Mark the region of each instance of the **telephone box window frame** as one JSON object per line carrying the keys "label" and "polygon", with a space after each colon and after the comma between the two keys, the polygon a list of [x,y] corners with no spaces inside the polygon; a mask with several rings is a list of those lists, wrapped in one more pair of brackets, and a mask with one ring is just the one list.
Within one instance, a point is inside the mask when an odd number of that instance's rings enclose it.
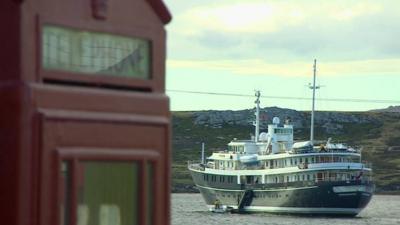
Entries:
{"label": "telephone box window frame", "polygon": [[[96,26],[92,24],[74,21],[74,20],[65,21],[56,18],[48,19],[42,16],[37,16],[36,43],[36,77],[39,82],[53,84],[64,84],[76,86],[91,87],[128,90],[151,92],[159,87],[159,82],[165,82],[161,74],[155,73],[155,67],[159,64],[158,59],[154,56],[162,54],[159,51],[160,44],[155,37],[156,33],[152,30],[145,31],[139,28],[131,27],[128,29],[122,29],[114,30],[108,27]],[[149,43],[149,79],[144,79],[140,78],[116,76],[105,74],[90,74],[60,70],[48,69],[44,68],[42,56],[43,44],[42,35],[45,26],[54,26],[81,31],[97,33],[101,33],[120,36],[131,38],[137,38],[145,40]]]}
{"label": "telephone box window frame", "polygon": [[[62,147],[56,149],[57,159],[56,163],[58,168],[61,168],[63,163],[68,162],[70,169],[70,187],[64,187],[71,189],[66,193],[70,193],[70,196],[65,196],[65,201],[68,202],[69,208],[64,210],[71,213],[68,215],[64,215],[64,218],[69,216],[69,224],[64,225],[77,225],[78,188],[79,171],[78,170],[79,164],[83,162],[122,162],[126,163],[131,162],[138,164],[139,172],[138,189],[139,187],[138,202],[138,224],[148,224],[155,221],[151,218],[147,218],[147,216],[152,214],[146,211],[150,209],[147,204],[151,204],[153,212],[157,215],[157,207],[154,207],[156,202],[159,197],[155,187],[158,185],[157,177],[159,176],[159,166],[160,155],[157,151],[148,149],[116,149],[112,148],[108,149],[103,148],[71,147]],[[57,200],[54,206],[59,207],[61,204],[62,189],[60,181],[62,174],[58,172],[55,178],[57,189]],[[147,165],[152,165],[152,173],[153,175],[150,182],[147,181]],[[61,222],[61,212],[57,210],[57,214],[55,220],[57,223]],[[152,203],[148,203],[148,194],[149,190],[153,196],[152,199]],[[153,184],[153,187],[149,188],[145,185],[149,183]]]}

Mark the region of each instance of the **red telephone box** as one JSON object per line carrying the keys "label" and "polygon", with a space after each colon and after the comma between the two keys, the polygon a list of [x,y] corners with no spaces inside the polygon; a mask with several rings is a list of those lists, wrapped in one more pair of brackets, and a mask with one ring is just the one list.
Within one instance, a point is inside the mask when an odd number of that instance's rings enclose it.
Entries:
{"label": "red telephone box", "polygon": [[1,224],[14,225],[120,225],[149,224],[160,225],[169,224],[170,116],[168,99],[165,93],[165,44],[166,34],[164,26],[172,19],[162,0],[1,0],[0,5],[1,44],[0,59],[0,178],[0,206]]}

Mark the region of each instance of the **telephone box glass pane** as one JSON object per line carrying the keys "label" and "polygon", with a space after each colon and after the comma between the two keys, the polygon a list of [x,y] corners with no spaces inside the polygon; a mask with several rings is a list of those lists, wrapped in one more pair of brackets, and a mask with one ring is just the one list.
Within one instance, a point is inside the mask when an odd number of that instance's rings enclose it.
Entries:
{"label": "telephone box glass pane", "polygon": [[83,162],[79,164],[78,195],[77,218],[77,224],[82,225],[134,225],[138,224],[138,214],[139,198],[138,194],[139,188],[139,177],[138,179],[139,166],[135,163],[99,162]]}
{"label": "telephone box glass pane", "polygon": [[42,32],[42,65],[44,69],[65,71],[88,74],[107,75],[146,79],[150,79],[150,44],[148,40],[104,33],[84,31],[57,26],[45,25]]}

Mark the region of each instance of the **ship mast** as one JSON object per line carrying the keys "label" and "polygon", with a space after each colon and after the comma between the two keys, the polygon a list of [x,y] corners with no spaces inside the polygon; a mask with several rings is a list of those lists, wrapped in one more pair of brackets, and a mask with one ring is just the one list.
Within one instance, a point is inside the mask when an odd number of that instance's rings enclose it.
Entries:
{"label": "ship mast", "polygon": [[258,142],[259,134],[259,123],[260,125],[259,120],[260,108],[259,103],[260,105],[260,92],[261,91],[257,90],[255,91],[255,95],[257,98],[255,102],[256,104],[256,110],[255,115],[256,117],[254,125],[255,125],[255,142]]}
{"label": "ship mast", "polygon": [[311,117],[310,134],[310,141],[313,146],[314,142],[314,122],[315,104],[315,90],[320,88],[320,86],[316,86],[316,59],[314,59],[313,74],[313,85],[309,84],[309,88],[313,90],[312,105]]}

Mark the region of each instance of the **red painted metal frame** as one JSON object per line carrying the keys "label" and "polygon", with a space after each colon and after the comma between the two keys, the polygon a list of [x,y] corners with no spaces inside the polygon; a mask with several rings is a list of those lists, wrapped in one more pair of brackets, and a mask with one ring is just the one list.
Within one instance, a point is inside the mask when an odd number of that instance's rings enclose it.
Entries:
{"label": "red painted metal frame", "polygon": [[[135,161],[141,163],[142,173],[144,173],[144,163],[147,161],[153,163],[154,167],[154,185],[153,193],[154,197],[153,201],[154,219],[153,224],[169,224],[170,216],[169,211],[164,211],[169,208],[170,197],[169,178],[164,176],[170,173],[170,155],[164,153],[161,155],[159,150],[143,149],[127,149],[80,147],[56,147],[56,154],[54,160],[57,163],[51,168],[60,168],[62,160],[72,160],[74,174],[72,179],[71,206],[71,221],[76,221],[76,196],[77,185],[76,187],[77,168],[79,161],[89,160],[92,161]],[[134,116],[127,114],[116,116],[110,116],[106,113],[80,112],[41,109],[39,112],[41,124],[52,121],[57,122],[77,122],[86,124],[97,123],[119,124],[124,126],[137,125],[147,125],[162,128],[165,133],[165,142],[168,147],[170,144],[170,135],[169,120],[164,117],[154,116]],[[51,195],[50,199],[54,199],[51,208],[58,208],[60,201],[58,197],[60,195],[59,170],[53,170],[50,177],[45,179],[47,183],[51,181],[52,185],[58,192],[46,193]],[[145,204],[146,189],[142,186],[140,198],[140,203],[144,210],[140,212],[139,224],[145,224],[146,211]],[[59,211],[49,220],[54,224],[60,222]],[[49,206],[43,201],[40,208],[43,210]],[[162,199],[165,205],[155,204]],[[146,180],[142,177],[142,185],[146,185]],[[166,180],[162,183],[158,180],[162,177]],[[42,182],[42,186],[47,184]],[[77,225],[74,223],[67,225]],[[162,163],[164,167],[160,167]],[[38,133],[45,133],[43,131]],[[43,218],[39,220],[43,221]]]}
{"label": "red painted metal frame", "polygon": [[[50,11],[45,11],[36,15],[35,28],[36,49],[35,53],[36,63],[36,81],[41,82],[46,81],[76,82],[100,87],[103,85],[111,86],[112,85],[116,88],[130,88],[143,91],[152,92],[165,92],[165,62],[166,52],[165,45],[166,33],[162,26],[158,26],[154,22],[149,22],[149,27],[143,27],[143,25],[127,24],[123,24],[115,25],[118,17],[120,21],[122,16],[115,16],[101,21],[89,20],[83,20],[80,15],[72,17],[68,14],[55,14]],[[143,79],[119,77],[110,75],[90,75],[82,73],[77,73],[65,71],[53,70],[46,70],[42,68],[41,58],[42,34],[42,29],[44,25],[52,25],[81,30],[95,32],[107,33],[124,36],[141,38],[150,41],[151,55],[150,53],[151,60],[149,74],[150,80]],[[172,18],[162,1],[156,0],[142,0],[146,3],[149,4],[161,21],[160,25],[168,23]],[[91,0],[85,0],[82,2],[87,2],[85,11],[91,11]],[[64,3],[67,7],[69,1]],[[141,12],[142,16],[147,14]],[[130,16],[131,19],[136,16]],[[46,10],[45,6],[42,10]],[[141,15],[135,15],[140,17]]]}
{"label": "red painted metal frame", "polygon": [[158,15],[164,24],[166,24],[170,22],[172,18],[172,17],[168,9],[165,5],[162,0],[147,0],[148,2],[152,7]]}
{"label": "red painted metal frame", "polygon": [[[143,150],[156,151],[160,154],[158,159],[148,158],[137,159],[143,164],[147,162],[154,162],[154,211],[153,225],[169,225],[170,215],[170,139],[169,102],[165,92],[165,44],[166,34],[164,26],[172,17],[161,0],[129,0],[109,1],[113,4],[105,20],[92,19],[89,0],[0,0],[0,25],[7,34],[0,36],[0,42],[4,44],[0,56],[0,66],[2,70],[0,77],[0,101],[5,107],[0,107],[0,179],[8,183],[0,185],[0,198],[3,203],[0,207],[1,224],[14,225],[54,225],[59,223],[59,176],[59,166],[62,159],[60,151],[81,147],[78,158],[71,159],[75,169],[81,157],[85,158],[85,149],[93,150],[89,155],[102,149],[115,149],[118,158],[118,145],[124,145],[130,151],[137,150],[141,154]],[[44,24],[51,24],[94,31],[148,39],[152,44],[152,80],[129,79],[107,76],[92,77],[82,74],[43,70],[41,63],[41,32]],[[99,140],[98,146],[89,132],[80,137],[73,134],[81,129],[92,130],[103,126],[112,130],[107,134],[131,129],[146,146],[142,147],[120,139],[117,134],[110,138],[109,143]],[[155,130],[158,136],[151,145],[142,132]],[[91,84],[89,88],[78,82]],[[140,132],[134,129],[135,125],[141,128]],[[87,148],[88,141],[93,148]],[[146,205],[141,201],[144,210]]]}

